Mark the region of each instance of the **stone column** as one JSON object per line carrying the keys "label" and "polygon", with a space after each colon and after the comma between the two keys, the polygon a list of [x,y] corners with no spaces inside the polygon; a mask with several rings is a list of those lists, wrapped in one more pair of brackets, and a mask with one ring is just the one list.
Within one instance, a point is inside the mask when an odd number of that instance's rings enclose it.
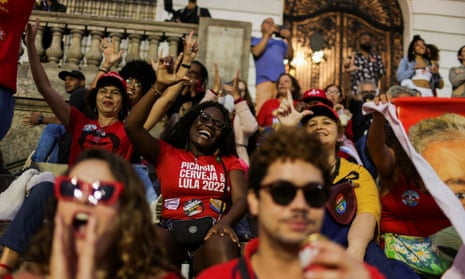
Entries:
{"label": "stone column", "polygon": [[58,23],[57,25],[50,28],[52,33],[52,41],[50,46],[45,52],[47,56],[49,62],[53,62],[57,64],[62,57],[63,57],[62,42],[63,35],[64,29],[62,26],[58,26]]}
{"label": "stone column", "polygon": [[43,57],[42,56],[44,53],[44,51],[42,43],[43,34],[45,27],[42,25],[40,25],[35,39],[35,44],[39,57]]}
{"label": "stone column", "polygon": [[181,37],[175,36],[169,36],[167,40],[169,45],[169,55],[172,56],[176,57],[178,52],[178,45],[180,38]]}
{"label": "stone column", "polygon": [[161,36],[162,35],[149,35],[148,38],[149,42],[149,46],[148,53],[146,60],[149,63],[151,63],[151,59],[153,58],[155,62],[156,61],[158,60],[158,53]]}
{"label": "stone column", "polygon": [[70,46],[67,53],[67,57],[66,61],[72,65],[74,67],[79,65],[83,57],[82,48],[82,43],[81,43],[84,30],[83,31],[84,26],[72,25],[68,26],[69,29],[70,27],[71,39]]}
{"label": "stone column", "polygon": [[103,34],[103,30],[92,30],[90,31],[91,39],[90,48],[86,55],[87,65],[90,68],[94,68],[94,69],[99,67],[102,59],[102,55],[99,46],[104,33]]}
{"label": "stone column", "polygon": [[135,60],[139,60],[141,59],[140,52],[140,45],[142,37],[142,35],[138,34],[130,34],[128,38],[129,39],[128,46],[128,51],[126,57],[126,63]]}

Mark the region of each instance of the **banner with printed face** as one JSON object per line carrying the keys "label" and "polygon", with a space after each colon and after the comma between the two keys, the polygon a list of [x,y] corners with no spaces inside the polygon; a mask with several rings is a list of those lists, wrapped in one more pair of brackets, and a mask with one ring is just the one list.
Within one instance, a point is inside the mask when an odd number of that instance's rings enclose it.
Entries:
{"label": "banner with printed face", "polygon": [[[366,113],[377,111],[383,114],[391,126],[397,138],[417,169],[426,187],[457,231],[463,242],[465,243],[465,107],[465,98],[432,98],[406,97],[393,99],[392,104],[376,105],[372,103],[365,104],[363,108]],[[465,274],[465,244],[457,256],[451,271],[444,274],[443,278],[464,278]]]}

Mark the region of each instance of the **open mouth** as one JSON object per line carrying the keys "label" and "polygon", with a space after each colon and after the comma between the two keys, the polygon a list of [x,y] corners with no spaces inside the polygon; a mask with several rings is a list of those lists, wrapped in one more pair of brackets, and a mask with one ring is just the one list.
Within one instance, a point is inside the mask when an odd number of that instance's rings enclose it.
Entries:
{"label": "open mouth", "polygon": [[206,130],[202,129],[200,130],[198,130],[198,134],[202,137],[207,138],[205,139],[210,139],[212,136],[210,132]]}
{"label": "open mouth", "polygon": [[75,214],[75,215],[72,222],[73,229],[76,235],[81,236],[81,237],[85,236],[86,227],[88,223],[89,218],[89,214],[84,212],[79,212]]}

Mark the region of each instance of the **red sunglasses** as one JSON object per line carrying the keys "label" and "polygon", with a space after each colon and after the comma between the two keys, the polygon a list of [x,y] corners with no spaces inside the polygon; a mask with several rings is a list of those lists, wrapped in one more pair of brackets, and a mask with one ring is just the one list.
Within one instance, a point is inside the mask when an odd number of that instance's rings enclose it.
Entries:
{"label": "red sunglasses", "polygon": [[88,193],[88,202],[93,205],[101,204],[110,205],[116,202],[124,188],[124,186],[122,183],[114,181],[115,182],[96,181],[92,183],[85,182],[74,177],[59,176],[55,180],[55,194],[58,199],[65,200],[77,200],[82,198],[83,194],[83,189],[87,187]]}

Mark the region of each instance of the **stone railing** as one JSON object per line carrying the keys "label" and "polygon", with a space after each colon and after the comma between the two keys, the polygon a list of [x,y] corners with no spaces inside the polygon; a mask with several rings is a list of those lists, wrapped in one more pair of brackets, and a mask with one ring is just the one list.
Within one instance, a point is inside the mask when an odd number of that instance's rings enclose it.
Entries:
{"label": "stone railing", "polygon": [[[69,98],[65,92],[63,82],[58,77],[59,71],[78,69],[82,71],[86,77],[87,85],[91,82],[102,62],[102,56],[99,45],[103,38],[108,38],[115,43],[116,50],[123,50],[123,59],[112,70],[117,71],[129,61],[140,59],[146,60],[157,59],[161,50],[164,55],[175,55],[179,52],[178,48],[181,44],[181,37],[194,31],[194,37],[199,40],[200,50],[197,59],[206,65],[209,70],[213,68],[214,63],[218,63],[225,77],[231,78],[237,69],[241,69],[243,77],[248,77],[247,73],[249,65],[251,24],[246,22],[232,21],[216,19],[202,19],[198,25],[156,21],[147,19],[139,20],[109,16],[96,16],[40,11],[33,11],[30,19],[33,23],[37,17],[40,21],[40,26],[35,43],[52,87],[56,89],[65,100]],[[12,126],[6,137],[0,143],[0,148],[2,152],[6,167],[12,171],[17,171],[24,163],[29,154],[34,150],[43,128],[42,126],[27,127],[22,123],[22,119],[33,111],[39,111],[45,114],[51,114],[51,110],[38,92],[33,81],[24,45],[20,52],[15,113]]]}
{"label": "stone railing", "polygon": [[[196,38],[198,31],[197,25],[145,20],[122,19],[113,17],[91,16],[40,11],[33,11],[31,23],[38,17],[40,21],[40,27],[35,43],[52,86],[68,100],[63,83],[58,77],[58,73],[63,70],[79,69],[84,73],[89,85],[102,61],[102,55],[98,47],[101,39],[108,38],[115,42],[117,50],[123,50],[123,60],[111,70],[118,71],[126,62],[138,59],[143,59],[148,61],[152,58],[157,59],[160,49],[164,49],[164,54],[176,55],[181,37],[193,31]],[[15,115],[12,126],[8,134],[0,143],[0,148],[2,152],[6,167],[13,171],[17,170],[34,149],[43,127],[37,126],[29,128],[22,124],[22,118],[34,111],[39,111],[47,114],[51,112],[41,95],[38,93],[32,78],[26,53],[23,47],[20,52],[18,75],[18,89],[15,95],[16,101]],[[51,34],[50,46],[45,49],[43,45],[43,35]]]}

